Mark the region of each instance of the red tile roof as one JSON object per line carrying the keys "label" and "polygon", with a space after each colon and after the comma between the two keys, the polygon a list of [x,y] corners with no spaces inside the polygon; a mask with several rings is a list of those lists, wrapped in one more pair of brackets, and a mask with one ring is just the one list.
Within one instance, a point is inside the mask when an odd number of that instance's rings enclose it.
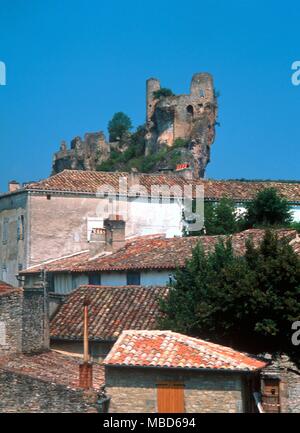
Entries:
{"label": "red tile roof", "polygon": [[[226,236],[195,236],[197,237],[158,238],[140,237],[136,239],[128,240],[125,246],[114,253],[91,259],[88,252],[84,252],[71,257],[59,259],[30,268],[21,272],[20,274],[40,273],[43,268],[49,272],[72,272],[115,271],[153,269],[175,269],[178,267],[184,267],[186,259],[192,257],[192,251],[198,242],[201,242],[206,252],[211,251],[220,239],[226,239]],[[245,250],[245,244],[246,240],[251,238],[256,246],[260,243],[266,231],[258,229],[250,229],[230,236],[232,240],[233,247],[236,254],[243,254]],[[280,238],[284,237],[292,240],[296,238],[297,232],[293,230],[280,229],[275,231]]]}
{"label": "red tile roof", "polygon": [[50,329],[50,336],[53,338],[60,338],[72,340],[83,339],[83,302],[87,297],[89,300],[89,336],[90,340],[116,340],[123,330],[132,329],[156,329],[156,324],[159,314],[158,299],[167,295],[168,289],[164,287],[120,286],[111,287],[101,286],[82,286],[70,294],[51,322]]}
{"label": "red tile roof", "polygon": [[5,282],[1,281],[0,282],[0,296],[10,294],[16,292],[20,292],[21,294],[22,290],[21,289],[13,287],[13,286]]}
{"label": "red tile roof", "polygon": [[104,361],[104,365],[113,366],[148,367],[172,368],[221,370],[232,371],[253,371],[265,367],[267,363],[255,358],[227,347],[177,333],[169,331],[124,331],[121,335]]}
{"label": "red tile roof", "polygon": [[[23,354],[16,354],[0,358],[0,369],[18,374],[29,376],[36,379],[66,386],[74,389],[79,388],[79,360],[73,357],[64,355],[51,350],[40,354],[27,355]],[[104,374],[103,367],[99,364],[94,363],[93,368],[93,388],[98,390],[104,382]]]}
{"label": "red tile roof", "polygon": [[60,173],[41,181],[27,185],[24,189],[35,191],[39,191],[91,193],[95,194],[101,185],[111,185],[117,193],[119,186],[119,179],[122,177],[127,179],[128,186],[132,183],[138,183],[147,189],[149,194],[153,185],[166,185],[169,187],[177,185],[182,188],[186,185],[203,185],[205,198],[213,200],[225,197],[231,198],[237,201],[243,201],[250,200],[260,191],[266,188],[273,187],[277,189],[280,194],[291,202],[300,202],[300,183],[295,183],[268,181],[242,181],[220,180],[189,180],[177,175],[155,174],[131,174],[123,172],[105,172],[89,171],[65,170]]}

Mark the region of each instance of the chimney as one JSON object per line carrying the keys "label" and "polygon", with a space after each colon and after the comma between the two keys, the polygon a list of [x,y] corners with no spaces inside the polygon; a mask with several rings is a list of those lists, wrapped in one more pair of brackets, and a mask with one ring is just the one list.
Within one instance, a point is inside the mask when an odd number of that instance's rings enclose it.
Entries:
{"label": "chimney", "polygon": [[89,351],[88,323],[88,311],[89,299],[85,298],[83,306],[84,306],[83,313],[83,326],[84,348],[84,353],[83,362],[79,366],[79,387],[84,389],[88,389],[92,388],[93,384],[93,376],[92,363],[90,362]]}
{"label": "chimney", "polygon": [[182,163],[184,164],[179,164],[177,165],[175,170],[175,174],[179,175],[185,178],[186,179],[193,179],[193,171],[189,164],[187,163]]}
{"label": "chimney", "polygon": [[110,215],[109,218],[104,220],[104,226],[106,237],[106,251],[117,251],[125,245],[125,222],[120,215]]}
{"label": "chimney", "polygon": [[10,192],[14,192],[20,189],[21,187],[20,183],[14,180],[13,180],[9,182],[8,187],[8,191]]}
{"label": "chimney", "polygon": [[89,252],[91,257],[93,257],[100,253],[105,251],[106,249],[106,230],[103,228],[96,228],[92,230],[91,237],[89,243]]}

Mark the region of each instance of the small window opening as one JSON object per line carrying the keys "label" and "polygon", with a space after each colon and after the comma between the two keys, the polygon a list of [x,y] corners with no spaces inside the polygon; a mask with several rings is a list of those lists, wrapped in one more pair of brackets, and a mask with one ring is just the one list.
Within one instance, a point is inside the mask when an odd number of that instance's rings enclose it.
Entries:
{"label": "small window opening", "polygon": [[188,112],[192,117],[194,113],[193,105],[192,107],[192,105],[188,105],[186,109],[187,110],[187,114]]}

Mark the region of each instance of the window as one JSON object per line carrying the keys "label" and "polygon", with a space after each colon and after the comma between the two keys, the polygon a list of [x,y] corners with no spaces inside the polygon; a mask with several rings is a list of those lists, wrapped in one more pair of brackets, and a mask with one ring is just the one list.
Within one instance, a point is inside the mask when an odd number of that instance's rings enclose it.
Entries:
{"label": "window", "polygon": [[184,384],[177,382],[165,382],[157,384],[157,407],[158,413],[184,413]]}
{"label": "window", "polygon": [[5,263],[3,263],[2,267],[1,271],[2,269],[2,275],[1,279],[4,281],[8,280],[7,279],[7,268]]}
{"label": "window", "polygon": [[127,272],[127,285],[140,285],[140,272]]}
{"label": "window", "polygon": [[17,239],[19,240],[23,240],[24,238],[24,215],[22,215],[18,217],[17,235]]}
{"label": "window", "polygon": [[89,274],[89,285],[101,285],[101,274],[91,273],[93,274]]}
{"label": "window", "polygon": [[8,225],[9,221],[8,218],[5,218],[3,222],[3,227],[2,240],[3,244],[7,243],[8,239]]}
{"label": "window", "polygon": [[188,114],[191,114],[189,115],[193,116],[194,112],[193,106],[192,105],[188,105],[186,109]]}
{"label": "window", "polygon": [[199,91],[200,97],[205,97],[205,93],[203,89],[200,89],[200,93]]}

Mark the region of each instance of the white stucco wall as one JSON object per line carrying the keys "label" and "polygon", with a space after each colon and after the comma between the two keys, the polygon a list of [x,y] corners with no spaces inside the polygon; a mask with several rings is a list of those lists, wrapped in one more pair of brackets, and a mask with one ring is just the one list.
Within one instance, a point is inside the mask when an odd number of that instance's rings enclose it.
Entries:
{"label": "white stucco wall", "polygon": [[[294,223],[295,222],[300,222],[300,205],[294,205],[290,208]],[[245,213],[246,211],[246,207],[241,204],[235,205],[239,215]]]}
{"label": "white stucco wall", "polygon": [[293,221],[296,222],[300,222],[300,205],[296,206],[292,206],[291,208],[291,212],[293,217]]}

